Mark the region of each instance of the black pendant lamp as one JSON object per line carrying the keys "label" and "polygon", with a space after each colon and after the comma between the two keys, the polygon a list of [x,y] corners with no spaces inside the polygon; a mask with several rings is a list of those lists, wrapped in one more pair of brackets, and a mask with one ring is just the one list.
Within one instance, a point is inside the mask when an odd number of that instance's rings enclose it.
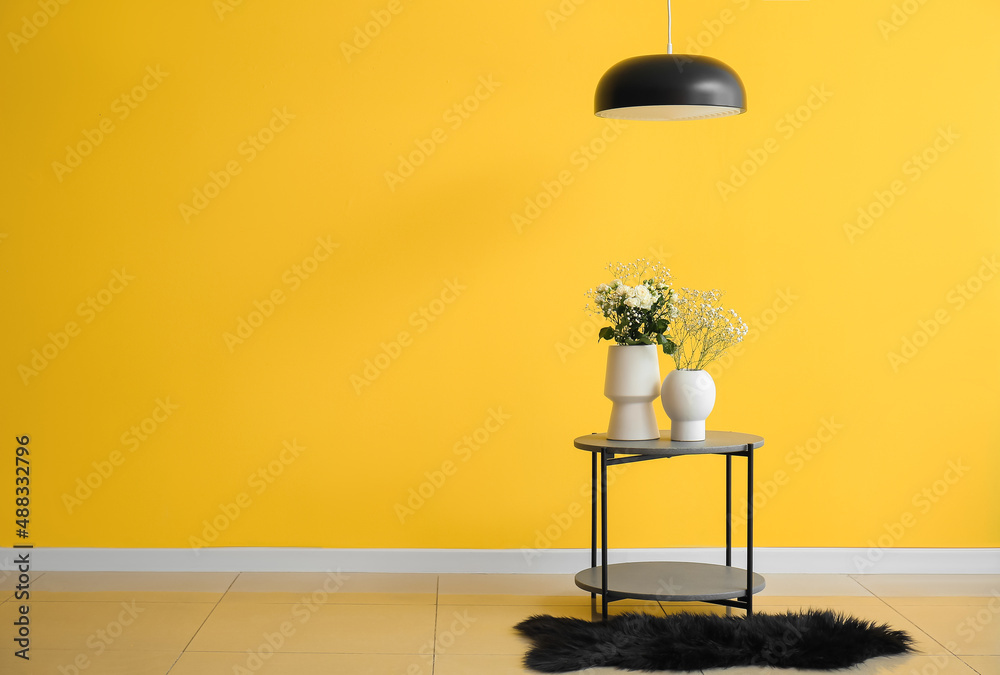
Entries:
{"label": "black pendant lamp", "polygon": [[740,114],[746,111],[746,93],[742,82],[736,72],[721,61],[705,56],[673,54],[671,39],[672,21],[670,4],[668,0],[668,53],[634,57],[623,60],[610,68],[598,83],[595,96],[595,113],[598,117],[631,120],[683,120],[713,118]]}

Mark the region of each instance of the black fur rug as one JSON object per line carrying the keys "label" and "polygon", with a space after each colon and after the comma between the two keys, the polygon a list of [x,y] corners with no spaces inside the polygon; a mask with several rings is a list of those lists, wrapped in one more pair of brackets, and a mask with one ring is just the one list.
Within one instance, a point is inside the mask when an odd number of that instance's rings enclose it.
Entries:
{"label": "black fur rug", "polygon": [[831,670],[851,667],[873,657],[904,654],[913,651],[913,639],[905,632],[830,611],[814,610],[800,613],[756,614],[749,618],[685,613],[662,617],[638,613],[627,613],[612,617],[605,623],[543,615],[532,616],[514,627],[534,644],[523,660],[526,666],[536,671],[551,673],[567,672],[596,667],[611,667],[625,670],[678,671],[745,666]]}

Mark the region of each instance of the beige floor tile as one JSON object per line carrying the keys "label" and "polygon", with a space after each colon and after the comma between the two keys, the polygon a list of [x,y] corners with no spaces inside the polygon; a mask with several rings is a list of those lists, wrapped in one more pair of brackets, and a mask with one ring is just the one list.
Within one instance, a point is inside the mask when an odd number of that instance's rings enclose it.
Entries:
{"label": "beige floor tile", "polygon": [[[452,606],[462,605],[499,606],[524,605],[543,605],[577,607],[589,607],[592,601],[589,593],[581,590],[577,596],[508,595],[502,594],[474,595],[443,595],[439,597],[438,604]],[[656,607],[657,603],[653,601],[630,599],[626,599],[613,602],[614,606],[622,607],[627,606],[635,610],[645,607]],[[600,595],[597,600],[600,605]]]}
{"label": "beige floor tile", "polygon": [[[531,616],[541,614],[572,617],[590,620],[595,619],[590,607],[559,605],[499,606],[470,605],[466,606],[443,606],[438,607],[436,630],[434,642],[435,654],[523,654],[529,646],[528,642],[513,630],[513,626]],[[664,615],[660,608],[641,608],[612,605],[608,610],[612,616],[627,611],[645,611],[660,616]]]}
{"label": "beige floor tile", "polygon": [[[839,605],[831,608],[839,612],[861,619],[887,624],[892,628],[908,632],[915,641],[915,649],[922,654],[948,654],[946,647],[935,640],[918,626],[894,609],[884,605],[880,607],[872,605]],[[765,609],[767,613],[783,613],[789,611],[803,611],[811,608],[807,605],[791,605],[789,606],[770,606]]]}
{"label": "beige floor tile", "polygon": [[[574,584],[574,574],[444,574],[440,576],[439,604],[448,605],[530,605],[534,604],[555,605],[590,605],[591,595]],[[656,607],[656,602],[631,599],[617,601],[615,605],[646,606]]]}
{"label": "beige floor tile", "polygon": [[[435,675],[527,674],[520,662],[528,644],[513,631],[514,624],[536,613],[593,619],[590,595],[574,585],[572,575],[374,574],[272,573],[49,573],[32,577],[32,659],[30,671],[8,650],[0,651],[0,673],[61,672],[79,657],[89,662],[79,675],[166,673],[189,641],[191,651],[182,655],[170,674],[227,673],[240,665],[252,672],[301,674],[339,672],[361,675],[432,675],[430,653],[437,650]],[[1000,675],[1000,575],[831,575],[765,574],[769,586],[754,598],[756,611],[773,613],[812,607],[829,608],[909,631],[916,639],[920,655],[873,660],[854,671],[855,675],[911,675],[925,672],[940,675]],[[743,615],[743,611],[705,603],[654,603],[630,600],[611,604],[611,612],[644,611],[659,615],[686,612]],[[11,600],[17,577],[0,572],[0,624],[11,625],[19,605]],[[797,671],[758,669],[709,670],[710,675],[793,675]],[[261,658],[258,668],[248,667],[249,649]],[[592,670],[594,675],[620,671]]]}
{"label": "beige floor tile", "polygon": [[234,592],[273,592],[310,593],[318,589],[324,589],[331,592],[408,594],[437,594],[438,574],[385,574],[373,573],[319,572],[317,573],[240,573],[230,590]]}
{"label": "beige floor tile", "polygon": [[13,656],[12,651],[5,648],[0,653],[0,671],[6,675],[113,675],[166,675],[180,654],[180,650],[174,651],[106,651],[99,655],[71,650],[50,650],[31,647],[29,662]]}
{"label": "beige floor tile", "polygon": [[733,616],[740,617],[745,616],[745,610],[707,603],[677,603],[661,602],[660,605],[666,615],[672,615],[682,613],[705,614],[724,616]]}
{"label": "beige floor tile", "polygon": [[942,595],[928,598],[912,597],[895,597],[891,596],[878,599],[891,607],[894,607],[905,613],[906,607],[968,607],[971,612],[976,607],[991,607],[1000,611],[1000,598],[991,598],[983,596],[963,595]]}
{"label": "beige floor tile", "polygon": [[430,651],[433,643],[435,606],[409,605],[266,604],[232,603],[227,605],[220,603],[188,647],[193,651],[219,651],[244,652],[249,649],[255,651],[271,642],[278,652],[417,654]]}
{"label": "beige floor tile", "polygon": [[574,584],[574,574],[441,574],[440,579],[440,595],[478,595],[501,594],[532,596],[576,596],[583,592]]}
{"label": "beige floor tile", "polygon": [[914,605],[933,606],[973,606],[980,607],[992,605],[1000,608],[1000,596],[926,596],[922,597],[916,596],[886,596],[879,599],[893,607],[902,607]]}
{"label": "beige floor tile", "polygon": [[845,605],[861,605],[884,606],[885,602],[881,599],[873,595],[839,596],[768,596],[759,594],[754,596],[754,609],[780,605],[796,605],[822,607],[835,607]]}
{"label": "beige floor tile", "polygon": [[959,659],[951,655],[911,655],[905,656],[871,659],[857,668],[850,671],[852,675],[975,675],[974,671],[966,664]]}
{"label": "beige floor tile", "polygon": [[[211,611],[214,605],[193,603],[70,602],[66,603],[31,603],[29,614],[32,628],[32,647],[41,650],[74,650],[88,656],[109,651],[181,651]],[[8,602],[0,606],[0,625],[11,626],[16,616],[18,604]]]}
{"label": "beige floor tile", "polygon": [[873,593],[881,597],[896,596],[920,596],[924,597],[943,596],[1000,596],[1000,575],[855,575],[854,579]]}
{"label": "beige floor tile", "polygon": [[437,597],[433,594],[358,593],[341,592],[324,594],[321,589],[310,593],[266,592],[245,592],[227,593],[220,603],[224,605],[255,604],[336,604],[403,605],[434,605]]}
{"label": "beige floor tile", "polygon": [[989,606],[903,606],[896,608],[899,612],[932,637],[958,655],[985,655],[1000,656],[1000,600]]}
{"label": "beige floor tile", "polygon": [[236,573],[142,572],[49,572],[32,584],[32,590],[50,592],[138,592],[174,592],[223,593],[233,584],[237,577]]}
{"label": "beige floor tile", "polygon": [[970,656],[959,657],[974,670],[981,675],[1000,675],[1000,656]]}
{"label": "beige floor tile", "polygon": [[363,604],[432,604],[436,602],[437,574],[383,574],[330,572],[332,573],[241,573],[222,602],[296,603],[301,602]]}
{"label": "beige floor tile", "polygon": [[817,574],[764,574],[766,586],[756,597],[781,596],[869,596],[874,595],[849,575]]}
{"label": "beige floor tile", "polygon": [[[0,570],[0,591],[6,592],[13,591],[18,582],[19,573],[14,570]],[[10,560],[5,562],[9,564]]]}
{"label": "beige floor tile", "polygon": [[[537,675],[537,671],[529,670],[522,665],[522,655],[509,654],[497,655],[468,655],[451,654],[439,655],[435,660],[434,675]],[[625,672],[617,669],[600,668],[574,672],[574,675],[621,675]],[[729,671],[719,671],[728,675]]]}
{"label": "beige floor tile", "polygon": [[31,591],[31,601],[40,603],[63,602],[109,602],[113,603],[134,601],[142,604],[157,603],[188,603],[215,604],[223,598],[223,593],[173,592],[139,591],[109,591],[87,592],[47,592]]}
{"label": "beige floor tile", "polygon": [[185,652],[169,675],[226,675],[236,672],[246,672],[265,675],[431,675],[431,660],[412,655],[376,654],[355,654],[265,653],[254,654],[227,652]]}
{"label": "beige floor tile", "polygon": [[[925,656],[921,655],[910,655],[908,656],[882,657],[868,660],[857,667],[844,671],[831,671],[835,673],[846,673],[854,675],[976,675],[974,671],[956,657],[948,655]],[[704,675],[816,675],[824,671],[751,667],[741,667],[729,669],[714,669],[703,671]]]}
{"label": "beige floor tile", "polygon": [[[13,598],[16,587],[19,582],[19,573],[15,570],[0,570],[0,602]],[[29,582],[33,585],[44,573],[32,573]],[[5,561],[6,565],[13,561]]]}

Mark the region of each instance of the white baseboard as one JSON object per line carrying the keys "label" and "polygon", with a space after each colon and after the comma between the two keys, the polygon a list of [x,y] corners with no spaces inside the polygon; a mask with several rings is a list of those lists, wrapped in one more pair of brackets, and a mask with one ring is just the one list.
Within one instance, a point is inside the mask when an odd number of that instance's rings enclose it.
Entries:
{"label": "white baseboard", "polygon": [[[590,549],[343,549],[251,547],[247,548],[161,549],[50,548],[19,549],[0,548],[0,570],[16,570],[16,556],[30,551],[31,571],[280,572],[308,572],[323,571],[408,573],[510,573],[553,574],[574,573],[590,564]],[[886,574],[1000,574],[1000,548],[942,549],[766,548],[754,548],[754,570],[763,573]],[[724,548],[682,548],[678,549],[613,549],[608,557],[613,562],[665,560],[724,563]],[[746,549],[734,549],[734,565],[745,567]]]}

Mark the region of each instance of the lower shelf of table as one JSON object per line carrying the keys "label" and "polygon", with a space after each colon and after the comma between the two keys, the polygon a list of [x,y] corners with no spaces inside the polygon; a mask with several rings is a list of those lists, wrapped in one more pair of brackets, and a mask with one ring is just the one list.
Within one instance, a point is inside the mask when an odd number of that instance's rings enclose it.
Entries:
{"label": "lower shelf of table", "polygon": [[[734,599],[746,596],[747,574],[746,569],[701,563],[669,562],[633,562],[608,565],[608,599],[623,598],[669,601],[704,601]],[[575,584],[582,589],[597,594],[602,594],[602,566],[582,570],[575,577]],[[757,593],[765,588],[765,579],[754,573],[752,593]]]}

